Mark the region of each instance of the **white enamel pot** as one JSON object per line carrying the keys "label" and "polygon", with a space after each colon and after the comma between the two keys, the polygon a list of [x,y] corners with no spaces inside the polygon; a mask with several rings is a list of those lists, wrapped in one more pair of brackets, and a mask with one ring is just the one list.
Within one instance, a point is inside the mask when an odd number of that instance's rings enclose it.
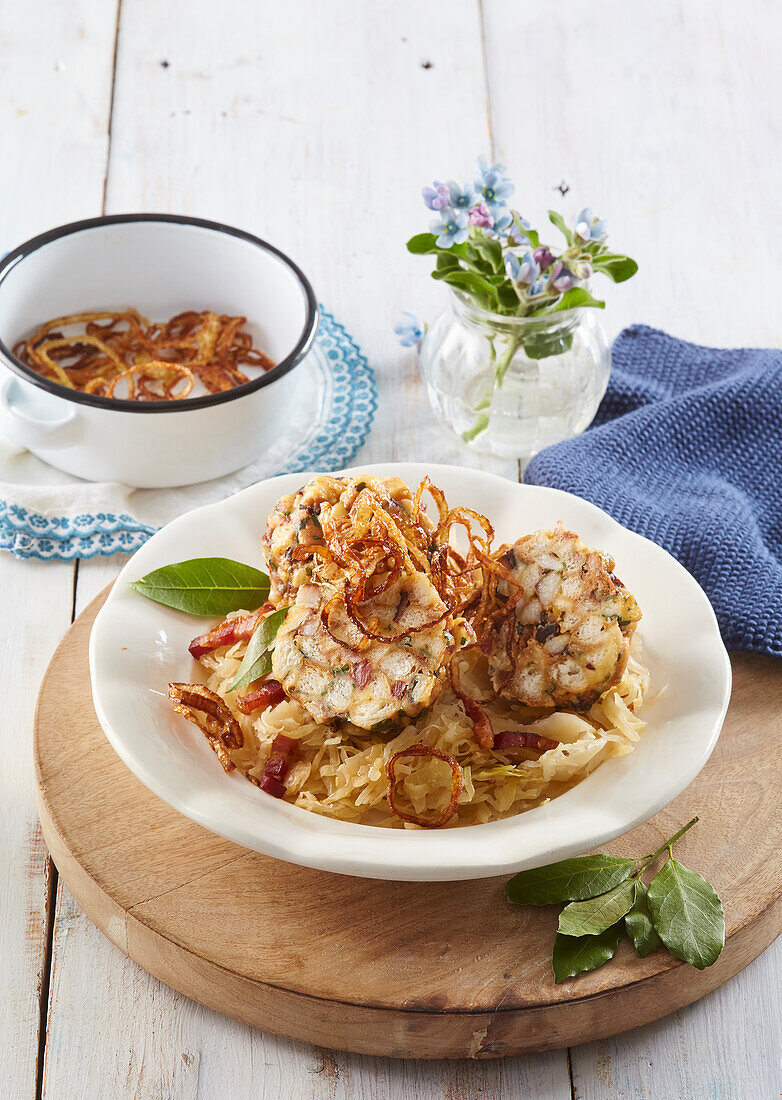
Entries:
{"label": "white enamel pot", "polygon": [[[257,459],[277,437],[296,398],[297,366],[312,345],[318,326],[317,302],[308,279],[286,255],[262,240],[240,230],[217,223],[174,215],[126,214],[66,224],[32,239],[6,255],[0,265],[0,433],[55,467],[87,480],[119,482],[136,487],[169,487],[195,483],[227,474]],[[157,321],[191,309],[246,316],[255,344],[275,361],[275,368],[225,393],[204,395],[178,401],[132,402],[81,393],[40,376],[12,353],[13,345],[48,319],[89,310],[124,309],[131,306]]]}

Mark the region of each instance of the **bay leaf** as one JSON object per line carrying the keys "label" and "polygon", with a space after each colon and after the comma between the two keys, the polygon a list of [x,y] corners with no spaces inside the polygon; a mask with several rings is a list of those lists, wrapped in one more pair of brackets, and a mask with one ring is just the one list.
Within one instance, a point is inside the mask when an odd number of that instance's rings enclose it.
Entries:
{"label": "bay leaf", "polygon": [[621,919],[617,924],[610,927],[598,935],[586,935],[573,937],[557,933],[555,940],[552,958],[555,981],[560,983],[581,973],[599,968],[614,956],[624,932],[624,925]]}
{"label": "bay leaf", "polygon": [[564,908],[559,917],[558,932],[569,936],[598,935],[622,919],[632,906],[635,898],[635,882],[631,879],[627,879],[603,894],[584,900],[572,902]]}
{"label": "bay leaf", "polygon": [[227,690],[232,692],[268,674],[271,669],[271,656],[269,649],[289,609],[285,607],[273,611],[262,620],[256,628],[251,637],[235,679]]}
{"label": "bay leaf", "polygon": [[254,567],[225,558],[208,557],[188,560],[162,567],[131,583],[130,587],[147,598],[163,605],[197,616],[224,616],[233,611],[244,609],[251,611],[256,610],[269,595],[269,578],[265,573]]}
{"label": "bay leaf", "polygon": [[644,958],[661,945],[661,941],[654,928],[647,904],[647,889],[641,881],[637,880],[635,884],[635,893],[633,905],[625,917],[625,924],[626,930],[634,944],[638,956]]}
{"label": "bay leaf", "polygon": [[597,854],[569,859],[545,866],[521,872],[509,880],[505,888],[505,896],[513,904],[541,905],[586,899],[602,894],[628,879],[636,864],[634,859]]}
{"label": "bay leaf", "polygon": [[655,930],[671,953],[701,970],[713,964],[719,956],[724,946],[725,928],[723,909],[719,898],[711,885],[702,876],[670,858],[649,884],[647,895],[648,905]]}

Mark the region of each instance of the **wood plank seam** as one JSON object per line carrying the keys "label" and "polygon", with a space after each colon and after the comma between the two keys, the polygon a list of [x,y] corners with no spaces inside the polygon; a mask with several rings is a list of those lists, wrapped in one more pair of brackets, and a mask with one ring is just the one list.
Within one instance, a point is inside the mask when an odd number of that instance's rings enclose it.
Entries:
{"label": "wood plank seam", "polygon": [[496,154],[491,99],[491,91],[489,73],[485,18],[483,0],[477,0],[478,6],[478,16],[483,74],[485,107],[488,139],[490,161],[494,161]]}
{"label": "wood plank seam", "polygon": [[47,885],[45,911],[46,932],[39,998],[38,1045],[36,1063],[36,1073],[35,1098],[39,1100],[43,1092],[45,1059],[48,1031],[47,1026],[48,1022],[49,1002],[53,953],[54,924],[55,920],[57,888],[59,874],[50,853],[46,861],[46,873]]}
{"label": "wood plank seam", "polygon": [[101,215],[106,214],[106,199],[107,195],[110,164],[115,94],[121,17],[122,0],[117,0],[115,31],[113,47],[111,84],[108,114],[106,156],[101,203]]}
{"label": "wood plank seam", "polygon": [[[59,873],[51,855],[47,854],[47,885],[45,909],[46,929],[41,985],[39,995],[38,1047],[36,1062],[36,1074],[35,1097],[39,1100],[43,1095],[48,1034],[48,1021],[53,958],[54,927],[56,916]],[[76,597],[78,577],[78,558],[74,562],[72,581],[71,624],[76,619]]]}

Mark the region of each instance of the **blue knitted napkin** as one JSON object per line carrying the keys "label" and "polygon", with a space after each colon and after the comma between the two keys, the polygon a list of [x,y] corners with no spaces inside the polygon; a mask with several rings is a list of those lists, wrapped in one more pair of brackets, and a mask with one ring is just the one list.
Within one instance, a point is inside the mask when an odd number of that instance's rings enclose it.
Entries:
{"label": "blue knitted napkin", "polygon": [[594,502],[625,526],[662,545],[694,575],[712,601],[727,647],[782,657],[782,351],[767,349],[715,349],[691,344],[645,326],[632,326],[621,333],[614,344],[610,385],[591,427],[581,436],[546,449],[532,460],[524,476],[527,482],[560,488]]}

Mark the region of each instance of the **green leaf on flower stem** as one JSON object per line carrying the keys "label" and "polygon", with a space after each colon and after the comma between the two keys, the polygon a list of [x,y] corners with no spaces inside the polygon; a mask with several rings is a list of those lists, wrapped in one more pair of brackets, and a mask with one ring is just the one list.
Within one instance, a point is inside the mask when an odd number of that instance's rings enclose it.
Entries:
{"label": "green leaf on flower stem", "polygon": [[513,904],[543,905],[587,899],[604,893],[628,879],[637,862],[633,859],[609,856],[601,853],[564,860],[550,865],[521,872],[509,880],[505,888],[505,897]]}
{"label": "green leaf on flower stem", "polygon": [[227,690],[232,692],[267,674],[271,669],[271,656],[269,649],[288,611],[286,607],[272,612],[263,619],[256,628],[251,637],[244,656],[235,678]]}
{"label": "green leaf on flower stem", "polygon": [[661,945],[661,941],[654,929],[648,908],[646,887],[639,878],[635,883],[635,895],[633,905],[625,917],[625,924],[626,930],[633,942],[638,956],[644,958]]}
{"label": "green leaf on flower stem", "polygon": [[589,899],[572,902],[563,909],[559,917],[558,932],[571,937],[600,934],[623,918],[633,905],[635,894],[635,882],[629,878],[605,893]]}
{"label": "green leaf on flower stem", "polygon": [[432,277],[443,281],[464,291],[477,299],[479,303],[490,309],[494,308],[497,298],[494,287],[487,281],[479,275],[473,272],[460,269],[455,270],[437,271],[432,272]]}
{"label": "green leaf on flower stem", "polygon": [[435,234],[427,233],[423,233],[413,236],[407,243],[407,247],[408,251],[414,254],[427,254],[437,251],[436,240]]}
{"label": "green leaf on flower stem", "polygon": [[573,287],[564,293],[558,303],[533,315],[536,317],[540,317],[574,308],[585,307],[605,308],[605,302],[594,298],[584,287]]}
{"label": "green leaf on flower stem", "polygon": [[504,281],[497,289],[498,298],[501,307],[506,310],[515,312],[519,304],[518,296],[511,285]]}
{"label": "green leaf on flower stem", "polygon": [[498,239],[481,235],[477,235],[469,241],[472,249],[480,255],[495,273],[503,271],[502,247]]}
{"label": "green leaf on flower stem", "polygon": [[459,258],[448,251],[442,250],[437,252],[436,269],[442,271],[460,269]]}
{"label": "green leaf on flower stem", "polygon": [[725,934],[724,914],[720,900],[713,888],[701,875],[688,869],[670,857],[648,886],[647,900],[655,930],[663,942],[674,955],[701,970],[713,964],[723,950]]}
{"label": "green leaf on flower stem", "polygon": [[625,281],[632,277],[638,270],[638,264],[632,258],[619,254],[604,252],[596,255],[591,259],[592,270],[608,275],[616,284]]}
{"label": "green leaf on flower stem", "polygon": [[513,222],[519,234],[527,238],[534,249],[540,246],[539,235],[537,231],[530,229],[524,227],[518,214],[514,210],[513,215]]}
{"label": "green leaf on flower stem", "polygon": [[269,594],[269,576],[254,567],[225,558],[212,557],[192,559],[162,567],[130,583],[130,587],[150,600],[198,616],[223,616],[233,611],[257,609]]}
{"label": "green leaf on flower stem", "polygon": [[573,232],[560,214],[550,209],[548,212],[549,219],[553,225],[561,231],[570,246],[573,240]]}
{"label": "green leaf on flower stem", "polygon": [[467,243],[453,244],[446,248],[437,245],[437,237],[431,233],[422,233],[411,238],[407,243],[407,250],[414,254],[445,254],[460,257],[464,256],[468,247]]}
{"label": "green leaf on flower stem", "polygon": [[540,246],[539,235],[537,231],[530,229],[525,229],[522,227],[520,231],[529,241],[534,250]]}
{"label": "green leaf on flower stem", "polygon": [[465,254],[460,258],[462,263],[482,277],[488,277],[494,273],[494,269],[491,263],[484,258],[480,253],[473,248],[471,244],[467,244]]}
{"label": "green leaf on flower stem", "polygon": [[581,973],[597,969],[612,958],[624,933],[624,922],[621,920],[598,935],[569,936],[557,933],[553,949],[552,964],[556,983],[560,983]]}
{"label": "green leaf on flower stem", "polygon": [[544,332],[537,333],[531,332],[524,337],[523,344],[524,351],[528,358],[538,360],[561,354],[570,349],[572,345],[574,336],[573,332]]}

